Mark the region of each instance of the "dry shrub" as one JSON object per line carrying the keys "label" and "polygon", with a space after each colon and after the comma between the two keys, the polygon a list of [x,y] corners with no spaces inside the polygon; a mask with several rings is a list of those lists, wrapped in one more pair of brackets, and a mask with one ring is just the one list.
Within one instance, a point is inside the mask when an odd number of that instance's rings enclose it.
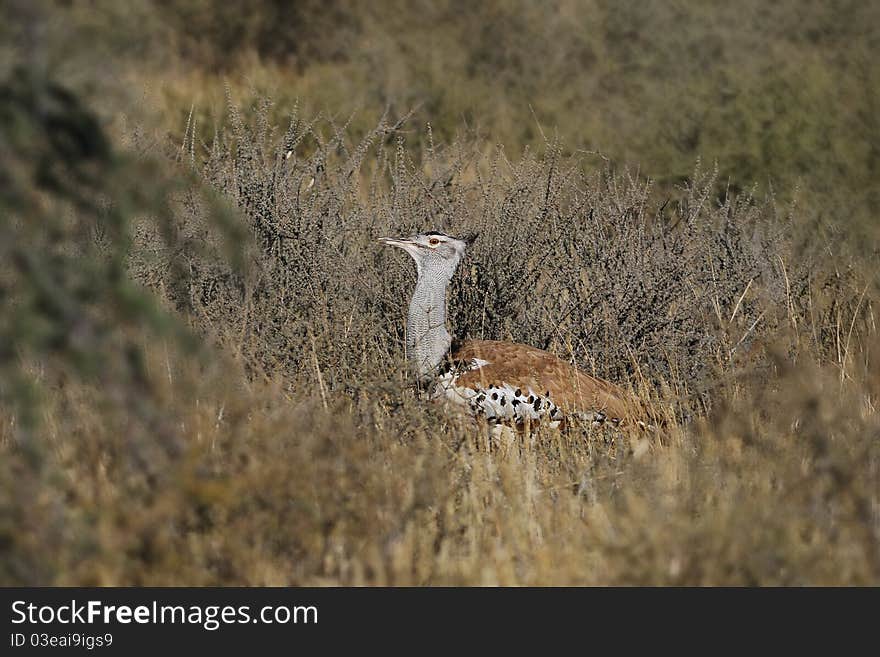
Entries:
{"label": "dry shrub", "polygon": [[[842,258],[832,264],[819,246],[796,249],[793,231],[797,206],[777,207],[773,199],[731,194],[712,172],[699,167],[674,198],[655,195],[650,182],[577,154],[566,154],[557,142],[547,142],[545,151],[510,163],[502,148],[464,141],[436,146],[428,125],[424,156],[416,163],[404,147],[404,120],[392,124],[386,115],[364,138],[353,142],[345,127],[320,116],[307,122],[295,113],[283,134],[270,124],[271,101],[265,99],[248,122],[234,105],[228,105],[230,130],[219,133],[201,157],[192,138],[179,149],[183,160],[240,209],[255,242],[250,279],[235,275],[222,259],[177,253],[132,268],[140,279],[165,286],[170,258],[183,259],[193,278],[176,300],[179,307],[193,309],[196,324],[220,338],[252,368],[312,388],[317,377],[326,390],[354,395],[389,378],[389,371],[402,367],[403,320],[413,281],[412,263],[375,243],[375,237],[433,229],[480,235],[450,286],[450,319],[454,336],[518,341],[547,349],[596,374],[649,390],[670,385],[679,410],[690,412],[711,400],[710,391],[739,371],[771,367],[767,345],[846,366],[843,351],[866,334],[872,306],[865,282]],[[180,229],[189,242],[211,241],[209,225],[196,198],[180,203]]]}
{"label": "dry shrub", "polygon": [[[874,406],[880,392],[873,290],[864,274],[838,256],[795,249],[789,226],[794,207],[780,212],[772,201],[731,195],[701,168],[675,199],[656,198],[648,181],[565,154],[552,140],[544,151],[509,163],[502,150],[462,142],[441,148],[427,134],[424,158],[416,163],[402,146],[405,126],[384,119],[363,139],[352,144],[344,125],[294,118],[283,133],[269,124],[266,105],[248,122],[230,106],[232,128],[203,149],[188,141],[177,158],[235,204],[253,237],[247,274],[228,266],[199,194],[177,194],[177,240],[157,241],[147,222],[140,227],[129,265],[134,276],[154,288],[218,348],[213,362],[193,361],[183,349],[144,337],[144,374],[152,399],[184,450],[159,464],[160,478],[146,481],[135,467],[115,465],[130,446],[129,415],[105,403],[105,389],[78,381],[50,387],[41,437],[50,446],[38,475],[24,467],[11,430],[15,414],[2,408],[3,583],[156,584],[876,584],[880,581],[880,425]],[[648,437],[549,431],[491,442],[485,428],[446,414],[410,393],[402,352],[403,315],[414,277],[409,261],[375,244],[375,237],[429,228],[481,234],[451,289],[451,321],[456,335],[519,340],[549,349],[587,369],[639,388],[670,419],[665,429]]]}

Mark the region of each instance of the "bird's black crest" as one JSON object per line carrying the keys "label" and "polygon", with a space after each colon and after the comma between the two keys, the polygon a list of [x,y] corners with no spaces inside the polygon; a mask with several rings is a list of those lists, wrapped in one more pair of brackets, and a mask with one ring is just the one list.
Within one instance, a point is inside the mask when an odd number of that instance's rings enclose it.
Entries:
{"label": "bird's black crest", "polygon": [[478,237],[478,233],[472,232],[465,235],[460,238],[470,247]]}
{"label": "bird's black crest", "polygon": [[[472,245],[478,236],[478,234],[474,232],[470,232],[457,239],[464,241],[468,246]],[[438,231],[430,230],[432,231],[426,231],[423,235],[429,236],[452,237],[445,233]]]}

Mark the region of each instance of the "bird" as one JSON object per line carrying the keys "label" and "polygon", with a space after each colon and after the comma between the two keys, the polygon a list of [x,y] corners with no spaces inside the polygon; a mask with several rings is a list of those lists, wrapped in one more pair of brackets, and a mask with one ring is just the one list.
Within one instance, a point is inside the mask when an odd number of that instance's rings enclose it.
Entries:
{"label": "bird", "polygon": [[608,425],[618,427],[635,424],[646,426],[638,418],[642,408],[637,399],[619,386],[590,375],[549,352],[529,345],[497,340],[454,340],[446,328],[446,294],[448,286],[473,237],[457,238],[438,231],[430,231],[406,237],[383,237],[378,240],[382,244],[402,249],[412,257],[416,264],[417,280],[408,309],[406,339],[409,358],[418,376],[431,382],[428,388],[430,399],[446,402],[495,424],[523,425],[544,422],[553,427],[564,427],[575,419],[595,426]]}

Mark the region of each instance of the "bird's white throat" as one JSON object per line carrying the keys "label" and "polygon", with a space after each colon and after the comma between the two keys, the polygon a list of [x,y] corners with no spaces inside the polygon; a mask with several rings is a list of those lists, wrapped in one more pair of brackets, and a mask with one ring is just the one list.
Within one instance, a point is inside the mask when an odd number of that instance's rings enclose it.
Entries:
{"label": "bird's white throat", "polygon": [[407,326],[407,338],[408,354],[419,374],[425,376],[434,373],[451,347],[451,337],[446,327],[446,291],[450,278],[443,272],[433,272],[425,270],[420,272],[409,308]]}

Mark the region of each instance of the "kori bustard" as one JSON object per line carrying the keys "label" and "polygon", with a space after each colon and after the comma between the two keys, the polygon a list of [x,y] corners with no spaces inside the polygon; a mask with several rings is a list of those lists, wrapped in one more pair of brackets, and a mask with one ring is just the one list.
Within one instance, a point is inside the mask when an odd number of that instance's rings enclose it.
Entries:
{"label": "kori bustard", "polygon": [[405,238],[381,238],[379,242],[403,249],[414,259],[417,271],[417,283],[409,306],[406,332],[408,355],[420,376],[432,379],[431,396],[436,399],[444,399],[492,422],[521,424],[545,420],[555,427],[574,417],[597,424],[609,422],[616,426],[627,423],[644,424],[638,420],[637,402],[620,387],[589,375],[546,351],[523,344],[486,340],[453,341],[446,327],[446,290],[471,240],[455,238],[440,232],[432,231]]}

